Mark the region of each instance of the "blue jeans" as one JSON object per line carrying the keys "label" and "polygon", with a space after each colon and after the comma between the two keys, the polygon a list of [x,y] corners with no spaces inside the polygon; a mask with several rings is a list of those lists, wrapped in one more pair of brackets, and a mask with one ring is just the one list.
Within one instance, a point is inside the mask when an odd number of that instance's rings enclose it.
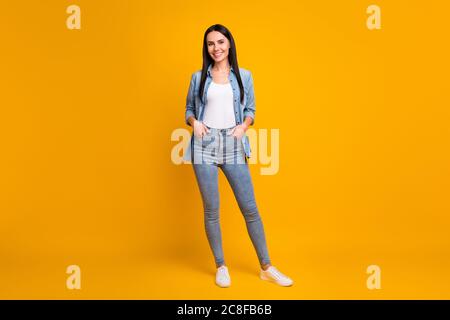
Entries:
{"label": "blue jeans", "polygon": [[[202,198],[204,211],[204,222],[206,233],[217,267],[225,263],[222,242],[219,213],[218,167],[222,170],[231,186],[238,203],[241,212],[245,219],[247,229],[261,266],[270,263],[262,220],[256,204],[252,182],[241,140],[229,134],[232,128],[224,129],[209,128],[210,132],[202,138],[195,137],[192,159],[193,167]],[[198,159],[202,161],[193,161]]]}

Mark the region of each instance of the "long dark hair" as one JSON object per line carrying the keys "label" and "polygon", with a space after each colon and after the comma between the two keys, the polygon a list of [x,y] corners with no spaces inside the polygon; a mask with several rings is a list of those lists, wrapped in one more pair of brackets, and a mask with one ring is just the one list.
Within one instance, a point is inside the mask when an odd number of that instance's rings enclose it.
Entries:
{"label": "long dark hair", "polygon": [[230,31],[224,26],[220,24],[214,24],[207,29],[204,34],[203,43],[203,60],[201,78],[199,93],[200,98],[203,99],[203,95],[207,74],[207,70],[210,64],[214,64],[214,61],[211,57],[208,52],[207,43],[207,36],[210,32],[215,31],[222,33],[229,41],[230,45],[228,57],[229,64],[233,67],[237,78],[240,90],[240,100],[243,104],[244,96],[244,89],[238,66],[236,48],[235,44],[234,39]]}

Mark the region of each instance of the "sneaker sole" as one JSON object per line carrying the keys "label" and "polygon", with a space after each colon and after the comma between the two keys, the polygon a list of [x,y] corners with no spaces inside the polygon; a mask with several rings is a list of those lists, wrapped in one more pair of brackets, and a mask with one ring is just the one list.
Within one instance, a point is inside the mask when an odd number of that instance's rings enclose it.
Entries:
{"label": "sneaker sole", "polygon": [[219,287],[223,288],[227,288],[231,286],[231,283],[227,285],[221,285],[216,282],[216,285]]}
{"label": "sneaker sole", "polygon": [[288,287],[293,285],[293,282],[289,283],[290,284],[282,283],[281,283],[271,278],[266,277],[264,274],[260,274],[260,278],[263,280],[271,282],[277,284],[281,286]]}

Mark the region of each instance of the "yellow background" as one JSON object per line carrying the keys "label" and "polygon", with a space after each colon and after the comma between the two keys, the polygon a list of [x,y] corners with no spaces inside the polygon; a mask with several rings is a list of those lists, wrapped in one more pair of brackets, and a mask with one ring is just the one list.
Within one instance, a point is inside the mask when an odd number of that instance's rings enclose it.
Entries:
{"label": "yellow background", "polygon": [[[444,1],[229,1],[221,3],[206,1],[3,1],[0,12],[1,56],[1,82],[0,299],[28,298],[221,299],[433,299],[450,298],[449,177],[449,89],[448,4]],[[264,223],[272,263],[295,280],[294,286],[286,289],[258,279],[259,265],[242,217],[226,178],[220,172],[221,218],[225,255],[232,279],[232,288],[222,289],[214,286],[214,264],[203,227],[203,210],[191,165],[175,165],[169,156],[174,145],[169,136],[177,128],[188,128],[184,122],[185,101],[191,73],[201,68],[202,33],[213,23],[225,24],[235,36],[239,65],[253,72],[257,110],[254,128],[280,129],[280,169],[277,175],[260,175],[260,164],[250,165],[257,203]],[[81,290],[66,290],[66,266],[73,264],[81,266]],[[367,30],[366,9],[371,4],[380,5],[382,30]],[[366,286],[366,267],[373,264],[381,267],[381,290],[369,290]],[[81,6],[81,30],[66,29],[67,7],[73,3]]]}

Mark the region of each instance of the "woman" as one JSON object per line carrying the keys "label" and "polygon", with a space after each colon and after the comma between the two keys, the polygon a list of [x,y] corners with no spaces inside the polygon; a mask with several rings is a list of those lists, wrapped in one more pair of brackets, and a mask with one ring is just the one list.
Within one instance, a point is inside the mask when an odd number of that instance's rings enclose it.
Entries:
{"label": "woman", "polygon": [[271,264],[266,243],[263,224],[256,205],[247,159],[251,154],[248,138],[245,133],[254,122],[255,110],[252,72],[238,66],[236,50],[233,37],[227,28],[219,24],[215,24],[206,30],[203,41],[203,68],[192,75],[186,103],[185,119],[187,124],[193,127],[191,142],[184,158],[192,162],[203,203],[206,234],[216,263],[216,284],[221,287],[229,287],[231,283],[229,272],[224,260],[219,215],[218,168],[222,170],[231,186],[245,220],[248,232],[258,257],[261,268],[259,278],[274,282],[282,286],[291,286],[294,282]]}

